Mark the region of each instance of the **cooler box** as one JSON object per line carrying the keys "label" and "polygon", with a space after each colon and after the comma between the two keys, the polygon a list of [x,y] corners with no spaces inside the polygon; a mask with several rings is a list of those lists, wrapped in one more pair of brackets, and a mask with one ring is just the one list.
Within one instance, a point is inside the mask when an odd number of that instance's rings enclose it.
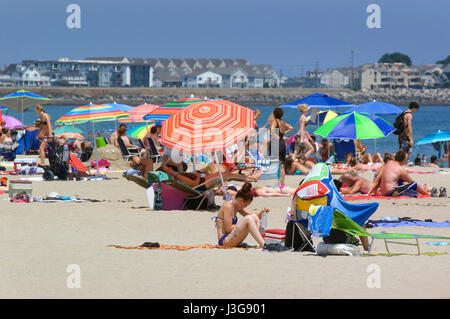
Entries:
{"label": "cooler box", "polygon": [[27,156],[21,155],[23,156],[17,155],[14,161],[14,171],[18,171],[16,170],[21,167],[23,164],[27,165],[31,165],[35,163],[37,164],[40,159],[36,156]]}
{"label": "cooler box", "polygon": [[266,232],[262,235],[264,238],[266,243],[275,243],[284,244],[285,238],[285,229],[269,229],[265,231]]}
{"label": "cooler box", "polygon": [[28,194],[27,195],[31,196],[32,192],[32,183],[31,181],[11,180],[13,181],[9,181],[9,197],[12,198],[19,193],[25,192]]}

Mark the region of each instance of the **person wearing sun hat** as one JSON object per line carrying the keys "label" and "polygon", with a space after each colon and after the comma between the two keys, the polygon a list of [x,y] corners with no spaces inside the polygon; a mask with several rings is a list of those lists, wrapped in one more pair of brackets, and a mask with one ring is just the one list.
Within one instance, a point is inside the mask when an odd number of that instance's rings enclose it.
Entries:
{"label": "person wearing sun hat", "polygon": [[307,121],[306,116],[310,110],[309,104],[298,104],[298,108],[301,113],[298,123],[298,130],[295,139],[296,143],[294,151],[292,158],[295,159],[298,154],[299,156],[299,152],[302,143],[305,146],[306,152],[304,155],[307,159],[314,153],[314,149],[313,145],[310,141],[310,137],[306,129]]}

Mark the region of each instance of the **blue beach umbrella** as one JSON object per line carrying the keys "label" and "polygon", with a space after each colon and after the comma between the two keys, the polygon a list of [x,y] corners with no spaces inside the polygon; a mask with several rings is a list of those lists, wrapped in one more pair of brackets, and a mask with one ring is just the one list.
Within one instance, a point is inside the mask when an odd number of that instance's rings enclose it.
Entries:
{"label": "blue beach umbrella", "polygon": [[441,155],[443,142],[445,142],[450,141],[450,131],[442,131],[438,131],[431,134],[427,135],[418,141],[415,145],[432,144],[433,144],[434,149],[438,151],[438,156],[440,159]]}
{"label": "blue beach umbrella", "polygon": [[363,112],[373,114],[383,115],[384,114],[399,114],[403,112],[401,108],[396,106],[392,104],[387,103],[374,100],[374,101],[366,103],[360,104],[348,110],[349,112],[354,111],[359,112]]}
{"label": "blue beach umbrella", "polygon": [[30,107],[38,104],[42,104],[46,103],[50,101],[50,99],[24,90],[18,90],[17,92],[11,93],[5,96],[0,98],[0,103],[4,106],[12,109],[16,111],[22,113],[22,124],[23,122],[23,112],[30,108]]}
{"label": "blue beach umbrella", "polygon": [[427,135],[421,139],[416,143],[414,144],[419,145],[428,144],[440,142],[450,141],[450,131],[440,131],[440,130],[436,132],[428,135]]}
{"label": "blue beach umbrella", "polygon": [[321,93],[315,93],[306,97],[286,104],[279,107],[286,108],[297,108],[298,104],[308,104],[312,108],[334,108],[347,107],[351,107],[355,106],[355,105],[329,96]]}
{"label": "blue beach umbrella", "polygon": [[364,113],[352,112],[340,115],[330,120],[318,128],[314,133],[326,138],[331,138],[350,139],[354,140],[359,139],[366,139],[381,138],[387,136],[396,130],[394,127],[383,119],[372,114]]}

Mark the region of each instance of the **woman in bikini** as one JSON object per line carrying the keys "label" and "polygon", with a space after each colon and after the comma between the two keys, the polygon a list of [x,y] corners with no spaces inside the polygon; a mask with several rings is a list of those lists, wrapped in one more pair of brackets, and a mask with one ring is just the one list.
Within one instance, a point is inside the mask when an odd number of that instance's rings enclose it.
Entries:
{"label": "woman in bikini", "polygon": [[[255,197],[287,197],[292,196],[296,189],[285,185],[281,190],[279,186],[273,188],[265,186],[259,186],[253,187],[251,191],[254,198]],[[238,190],[235,186],[231,185],[227,187],[227,192],[230,196],[235,197],[238,191]],[[222,192],[223,191],[219,190],[215,193],[218,195],[222,195]]]}
{"label": "woman in bikini", "polygon": [[383,162],[383,158],[382,158],[380,153],[371,154],[367,152],[367,145],[363,145],[361,141],[362,140],[357,139],[356,141],[355,139],[355,147],[359,162],[363,163],[364,164],[377,163],[381,163]]}
{"label": "woman in bikini", "polygon": [[293,159],[299,154],[299,150],[300,144],[304,145],[306,149],[305,157],[308,159],[314,152],[314,148],[310,140],[310,137],[306,129],[307,122],[306,117],[310,109],[309,104],[298,104],[298,108],[301,113],[299,120],[298,129],[296,136],[296,142],[295,149],[293,155]]}
{"label": "woman in bikini", "polygon": [[[260,213],[256,214],[250,212],[246,210],[246,207],[250,205],[253,199],[251,183],[246,182],[232,200],[225,202],[220,209],[216,218],[216,223],[218,240],[218,244],[225,247],[236,247],[250,234],[256,241],[260,247],[264,247],[264,241],[260,229],[260,223],[263,213],[270,212],[266,207]],[[239,222],[236,213],[240,213],[243,217]]]}
{"label": "woman in bikini", "polygon": [[40,153],[41,165],[45,165],[45,149],[47,146],[47,142],[52,142],[53,140],[52,135],[53,137],[53,133],[50,115],[46,114],[42,105],[36,105],[35,108],[35,112],[38,116],[39,114],[38,131],[37,138],[40,142],[39,153]]}
{"label": "woman in bikini", "polygon": [[[281,108],[278,107],[273,110],[273,119],[270,125],[271,132],[272,136],[276,136],[279,141],[279,160],[281,165],[280,170],[280,186],[283,187],[285,178],[284,163],[286,156],[287,152],[286,148],[285,135],[293,130],[293,127],[281,119],[284,113]],[[272,154],[271,144],[269,149]],[[278,128],[278,132],[276,131]]]}

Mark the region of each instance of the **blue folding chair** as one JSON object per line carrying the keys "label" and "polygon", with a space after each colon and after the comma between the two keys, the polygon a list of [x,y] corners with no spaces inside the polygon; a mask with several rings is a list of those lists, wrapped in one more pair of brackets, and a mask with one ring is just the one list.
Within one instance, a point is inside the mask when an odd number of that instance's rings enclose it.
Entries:
{"label": "blue folding chair", "polygon": [[336,162],[345,162],[345,154],[349,153],[349,152],[353,154],[356,158],[356,148],[353,140],[345,139],[334,139],[334,144],[335,156]]}

